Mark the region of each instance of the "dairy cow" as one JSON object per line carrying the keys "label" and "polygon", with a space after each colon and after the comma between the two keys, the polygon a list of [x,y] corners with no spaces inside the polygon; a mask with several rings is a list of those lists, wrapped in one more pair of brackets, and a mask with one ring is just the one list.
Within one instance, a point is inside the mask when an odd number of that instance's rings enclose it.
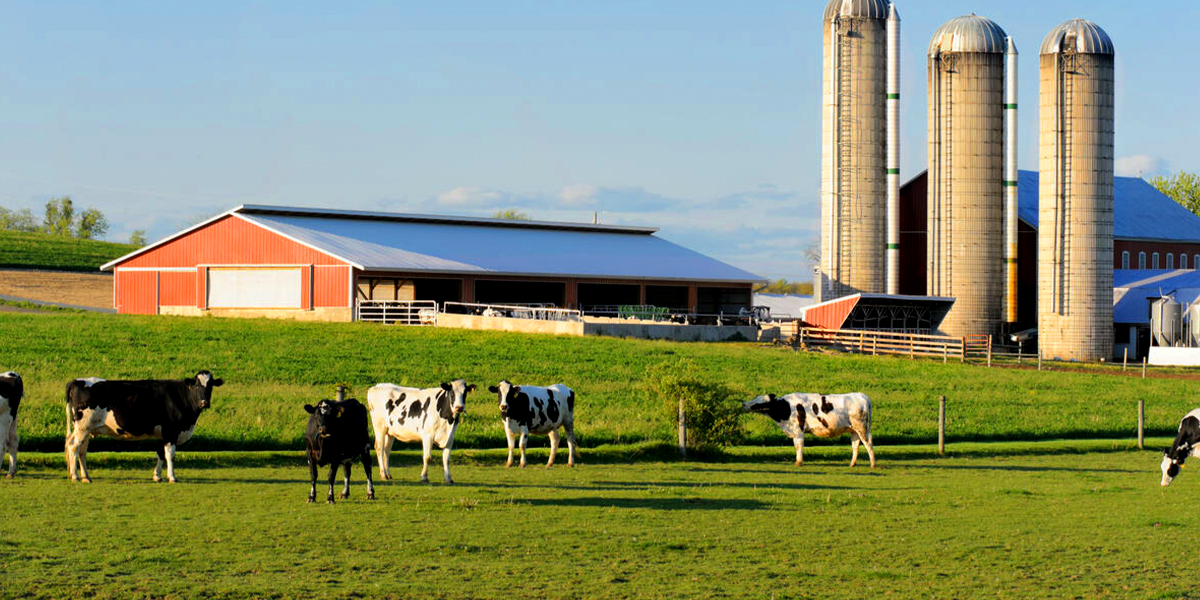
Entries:
{"label": "dairy cow", "polygon": [[743,404],[744,410],[763,414],[776,421],[779,426],[794,442],[796,450],[796,466],[801,465],[803,460],[804,433],[810,433],[823,438],[833,438],[847,432],[851,433],[852,451],[851,467],[856,465],[860,443],[865,444],[870,460],[871,468],[875,466],[871,428],[872,411],[870,399],[863,393],[830,395],[794,393],[778,398],[773,394],[757,397]]}
{"label": "dairy cow", "polygon": [[488,388],[490,392],[498,395],[501,418],[507,439],[508,451],[507,467],[512,467],[515,438],[519,437],[520,467],[526,466],[526,447],[529,434],[548,434],[550,441],[550,454],[547,467],[553,466],[560,441],[559,428],[563,429],[566,435],[568,447],[568,466],[574,466],[578,454],[573,427],[573,413],[576,397],[574,391],[561,383],[547,387],[517,386],[503,379],[499,384]]}
{"label": "dairy cow", "polygon": [[10,460],[10,465],[5,478],[11,479],[15,476],[16,470],[19,437],[17,431],[17,421],[18,409],[24,392],[23,381],[20,375],[15,372],[9,371],[0,374],[0,465],[6,452]]}
{"label": "dairy cow", "polygon": [[162,466],[166,463],[168,480],[175,484],[174,459],[176,447],[191,438],[199,415],[210,406],[213,389],[225,383],[204,369],[193,377],[177,380],[107,380],[96,378],[76,379],[66,386],[66,411],[68,419],[68,431],[65,445],[68,470],[72,480],[91,481],[86,465],[86,454],[90,438],[98,434],[126,440],[154,439],[163,442],[156,449],[158,460],[151,479],[156,482],[160,481]]}
{"label": "dairy cow", "polygon": [[357,459],[361,460],[367,481],[367,499],[374,499],[374,489],[371,474],[370,452],[371,442],[367,429],[368,417],[366,408],[355,399],[336,401],[326,399],[318,402],[316,406],[306,404],[304,408],[310,415],[305,434],[307,457],[311,478],[310,494],[307,501],[311,503],[316,499],[316,483],[319,466],[330,466],[327,503],[334,504],[334,483],[339,466],[344,468],[344,482],[341,498],[349,497],[349,483],[352,463]]}
{"label": "dairy cow", "polygon": [[389,456],[393,440],[422,443],[423,457],[421,481],[428,482],[428,468],[434,442],[443,449],[444,482],[453,484],[449,464],[454,435],[464,413],[467,394],[477,387],[460,379],[434,388],[423,389],[403,387],[388,383],[378,384],[368,390],[368,406],[375,435],[375,447],[381,479],[390,480]]}
{"label": "dairy cow", "polygon": [[1162,478],[1160,484],[1164,487],[1168,486],[1178,474],[1189,456],[1200,456],[1200,407],[1186,414],[1181,420],[1176,438],[1170,447],[1164,449],[1164,454],[1161,464]]}

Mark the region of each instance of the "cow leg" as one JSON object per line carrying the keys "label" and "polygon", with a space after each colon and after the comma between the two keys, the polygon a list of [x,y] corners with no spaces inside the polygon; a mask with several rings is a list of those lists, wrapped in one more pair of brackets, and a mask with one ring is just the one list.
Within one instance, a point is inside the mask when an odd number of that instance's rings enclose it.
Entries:
{"label": "cow leg", "polygon": [[573,423],[569,421],[563,424],[568,446],[568,466],[574,467],[578,453],[577,446],[573,430]]}
{"label": "cow leg", "polygon": [[310,473],[310,493],[307,502],[311,503],[315,501],[316,493],[316,483],[318,475],[318,466],[315,459],[312,457],[312,453],[310,450],[307,457]]}
{"label": "cow leg", "polygon": [[449,468],[451,451],[453,444],[453,436],[447,442],[446,446],[443,449],[443,457],[444,480],[446,484],[453,484],[454,482],[452,479]]}
{"label": "cow leg", "polygon": [[152,481],[156,482],[156,483],[161,481],[161,474],[162,468],[165,462],[165,445],[157,448],[156,451],[158,459],[152,476]]}
{"label": "cow leg", "polygon": [[90,439],[85,432],[81,442],[77,442],[76,453],[76,461],[78,466],[80,481],[87,483],[92,483],[88,473],[86,460],[88,448],[90,443]]}
{"label": "cow leg", "polygon": [[868,432],[864,438],[863,436],[863,441],[867,451],[870,461],[870,467],[873,468],[875,467],[875,457],[873,449],[873,436]]}
{"label": "cow leg", "polygon": [[421,478],[421,483],[428,483],[428,466],[431,458],[432,444],[432,438],[427,436],[422,439],[422,448],[423,452]]}
{"label": "cow leg", "polygon": [[507,458],[506,467],[511,467],[513,462],[514,454],[515,436],[506,421],[505,425],[505,429],[508,451],[508,456]]}
{"label": "cow leg", "polygon": [[75,430],[68,433],[65,442],[65,448],[66,460],[71,481],[78,481],[79,461],[79,452],[82,444],[82,440],[87,438],[79,435],[78,426]]}
{"label": "cow leg", "polygon": [[11,479],[14,477],[17,469],[17,455],[19,438],[16,429],[15,421],[11,424],[7,441],[7,447],[10,459],[10,466],[6,478]]}
{"label": "cow leg", "polygon": [[852,458],[850,463],[850,467],[854,467],[856,464],[859,451],[859,447],[861,442],[859,433],[856,431],[852,431]]}
{"label": "cow leg", "polygon": [[519,466],[523,469],[526,465],[526,451],[528,436],[529,435],[527,431],[522,431],[520,434],[519,444],[520,454],[520,461]]}
{"label": "cow leg", "polygon": [[339,465],[336,462],[330,465],[328,481],[328,485],[327,504],[335,504],[334,495],[334,487]]}
{"label": "cow leg", "polygon": [[548,435],[550,442],[550,454],[548,462],[546,466],[549,468],[553,466],[560,441],[560,437],[557,429],[549,431]]}
{"label": "cow leg", "polygon": [[801,466],[803,462],[804,435],[798,435],[794,440],[794,444],[796,451],[796,457],[795,466]]}
{"label": "cow leg", "polygon": [[174,461],[176,450],[176,444],[168,444],[165,451],[167,468],[167,475],[169,483],[178,483],[174,473]]}
{"label": "cow leg", "polygon": [[364,449],[361,455],[361,462],[362,462],[367,482],[367,499],[372,500],[375,498],[374,488],[371,473],[371,463],[369,450]]}
{"label": "cow leg", "polygon": [[349,497],[350,485],[351,461],[343,462],[344,480],[344,484],[341,496],[341,498],[346,499]]}
{"label": "cow leg", "polygon": [[391,479],[390,472],[389,457],[393,439],[382,426],[376,426],[376,434],[375,449],[379,468],[379,472],[381,480],[387,480]]}

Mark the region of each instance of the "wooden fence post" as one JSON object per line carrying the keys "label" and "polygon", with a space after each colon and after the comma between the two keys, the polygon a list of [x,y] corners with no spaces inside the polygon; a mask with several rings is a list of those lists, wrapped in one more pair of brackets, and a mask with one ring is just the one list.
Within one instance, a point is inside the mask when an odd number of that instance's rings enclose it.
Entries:
{"label": "wooden fence post", "polygon": [[967,338],[964,336],[961,341],[961,355],[960,362],[965,364],[968,350],[967,342]]}
{"label": "wooden fence post", "polygon": [[943,348],[943,363],[946,364],[948,359],[948,351],[949,345],[948,343],[944,343]]}
{"label": "wooden fence post", "polygon": [[946,398],[943,394],[939,399],[938,430],[938,455],[945,455],[945,436]]}
{"label": "wooden fence post", "polygon": [[909,351],[910,360],[915,359],[915,339],[913,335],[914,334],[910,334],[910,340],[909,338],[910,346]]}
{"label": "wooden fence post", "polygon": [[990,334],[987,339],[987,366],[990,368],[992,365],[992,339]]}
{"label": "wooden fence post", "polygon": [[1122,371],[1125,372],[1127,368],[1129,349],[1128,347],[1125,347],[1124,350],[1123,364]]}
{"label": "wooden fence post", "polygon": [[1142,374],[1142,378],[1145,379],[1146,377],[1147,359],[1148,361],[1147,357],[1143,357]]}
{"label": "wooden fence post", "polygon": [[1143,398],[1138,401],[1137,435],[1138,445],[1138,449],[1144,449],[1144,414],[1145,402]]}
{"label": "wooden fence post", "polygon": [[1038,370],[1041,371],[1042,369],[1042,354],[1040,349],[1039,348],[1038,355]]}
{"label": "wooden fence post", "polygon": [[683,396],[679,397],[678,422],[678,441],[681,457],[686,459],[687,455],[686,442],[687,442],[686,421],[686,417]]}
{"label": "wooden fence post", "polygon": [[346,387],[342,385],[338,385],[336,388],[336,400],[340,402],[345,400]]}

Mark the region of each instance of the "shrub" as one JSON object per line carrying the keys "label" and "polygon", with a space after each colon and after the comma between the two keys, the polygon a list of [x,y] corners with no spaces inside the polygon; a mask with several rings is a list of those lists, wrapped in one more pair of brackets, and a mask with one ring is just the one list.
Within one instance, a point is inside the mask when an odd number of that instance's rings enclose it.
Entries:
{"label": "shrub", "polygon": [[680,402],[682,398],[686,420],[688,449],[700,449],[729,446],[740,442],[744,436],[741,403],[736,399],[734,391],[725,385],[700,380],[690,363],[682,362],[672,365],[662,365],[652,370],[647,379],[648,391],[659,399],[661,407],[661,418],[672,432],[676,431]]}

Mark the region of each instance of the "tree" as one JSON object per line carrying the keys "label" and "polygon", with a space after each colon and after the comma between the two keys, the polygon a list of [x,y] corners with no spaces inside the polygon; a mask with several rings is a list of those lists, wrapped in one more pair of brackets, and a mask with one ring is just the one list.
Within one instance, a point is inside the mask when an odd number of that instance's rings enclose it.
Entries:
{"label": "tree", "polygon": [[104,214],[96,208],[88,208],[79,215],[78,222],[76,228],[76,237],[83,239],[96,239],[101,237],[108,232],[109,224]]}
{"label": "tree", "polygon": [[758,287],[753,291],[757,293],[786,294],[812,295],[812,282],[790,282],[783,278]]}
{"label": "tree", "polygon": [[46,233],[68,236],[74,234],[75,211],[71,197],[65,197],[48,201],[45,206],[43,229]]}
{"label": "tree", "polygon": [[820,240],[817,238],[809,241],[802,250],[802,255],[804,259],[815,264],[819,264],[821,256]]}
{"label": "tree", "polygon": [[1159,176],[1149,179],[1150,184],[1195,214],[1200,215],[1200,177],[1193,173],[1181,171],[1175,175],[1165,177]]}
{"label": "tree", "polygon": [[530,219],[529,215],[521,211],[514,209],[508,209],[504,210],[500,210],[493,214],[491,218],[514,220],[528,220]]}
{"label": "tree", "polygon": [[25,209],[14,211],[0,207],[0,230],[6,230],[30,232],[39,230],[39,226],[31,210]]}
{"label": "tree", "polygon": [[127,244],[138,246],[144,246],[147,244],[147,240],[145,236],[146,232],[145,230],[136,230],[131,233]]}

